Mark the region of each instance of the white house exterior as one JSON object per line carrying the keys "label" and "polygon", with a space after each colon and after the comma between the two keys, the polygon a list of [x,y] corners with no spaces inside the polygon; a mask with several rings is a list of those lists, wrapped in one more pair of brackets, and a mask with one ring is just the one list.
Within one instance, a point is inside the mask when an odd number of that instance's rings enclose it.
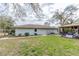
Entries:
{"label": "white house exterior", "polygon": [[58,33],[58,32],[57,28],[53,28],[49,26],[45,25],[19,25],[21,26],[16,26],[15,29],[15,35],[18,36],[20,34],[24,36],[26,34],[24,33],[29,33],[29,35],[36,35],[34,34],[41,35],[45,35],[53,33]]}

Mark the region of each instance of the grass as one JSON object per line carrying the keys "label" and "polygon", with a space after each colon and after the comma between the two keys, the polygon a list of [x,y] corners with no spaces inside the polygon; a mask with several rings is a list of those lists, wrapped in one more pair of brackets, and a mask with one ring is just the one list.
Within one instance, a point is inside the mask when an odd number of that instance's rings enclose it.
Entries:
{"label": "grass", "polygon": [[5,40],[1,40],[0,43],[0,55],[15,55],[30,56],[47,56],[45,55],[50,56],[75,56],[73,55],[78,56],[79,56],[79,43],[78,45],[79,41],[78,39],[71,39],[62,37],[55,35],[49,35],[47,36],[41,36],[27,37],[21,38],[17,39],[19,38]]}

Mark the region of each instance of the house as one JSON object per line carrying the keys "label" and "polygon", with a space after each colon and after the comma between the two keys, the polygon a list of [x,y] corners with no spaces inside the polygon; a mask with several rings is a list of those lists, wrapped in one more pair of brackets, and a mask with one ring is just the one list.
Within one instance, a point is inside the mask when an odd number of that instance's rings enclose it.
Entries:
{"label": "house", "polygon": [[57,28],[53,28],[47,25],[36,25],[32,24],[29,24],[25,25],[21,25],[15,26],[15,35],[18,36],[19,35],[23,35],[24,37],[25,33],[29,33],[29,35],[45,35],[49,34],[58,33],[58,29]]}
{"label": "house", "polygon": [[[67,33],[67,36],[73,37],[74,34],[76,37],[79,37],[79,24],[66,24],[68,25],[63,25],[59,27],[59,32],[62,33],[64,34],[62,35],[66,35]],[[68,36],[68,34],[69,34],[69,35]]]}

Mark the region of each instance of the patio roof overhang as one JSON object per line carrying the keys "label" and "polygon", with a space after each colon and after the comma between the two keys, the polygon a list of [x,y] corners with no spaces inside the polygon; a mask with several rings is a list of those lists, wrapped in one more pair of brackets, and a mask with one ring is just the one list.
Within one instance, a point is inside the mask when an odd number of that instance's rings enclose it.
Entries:
{"label": "patio roof overhang", "polygon": [[67,24],[69,25],[64,25],[60,26],[60,28],[69,27],[78,27],[79,25],[79,24]]}

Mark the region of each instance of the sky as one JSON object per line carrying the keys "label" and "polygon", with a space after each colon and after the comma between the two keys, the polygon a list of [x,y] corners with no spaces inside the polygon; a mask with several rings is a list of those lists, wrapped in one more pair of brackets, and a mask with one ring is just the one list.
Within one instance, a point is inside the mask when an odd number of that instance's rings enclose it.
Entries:
{"label": "sky", "polygon": [[[29,16],[26,18],[28,20],[24,21],[19,21],[18,20],[17,25],[28,24],[44,24],[45,21],[46,23],[48,19],[52,16],[51,12],[56,11],[54,10],[59,9],[63,10],[66,6],[71,5],[71,3],[55,3],[52,5],[48,6],[46,5],[42,7],[43,12],[47,17],[48,18],[38,21],[36,21],[38,20]],[[57,26],[55,24],[51,24],[53,26]],[[42,4],[43,3],[40,3],[40,7]]]}
{"label": "sky", "polygon": [[[47,16],[46,18],[38,21],[38,19],[34,17],[34,15],[32,14],[32,11],[30,10],[30,7],[27,7],[27,15],[30,15],[25,18],[25,21],[21,21],[20,19],[19,21],[16,21],[16,25],[23,25],[23,24],[44,24],[45,22],[47,22],[48,19],[50,19],[52,16],[53,13],[56,9],[60,9],[63,10],[66,6],[73,4],[75,5],[75,3],[54,3],[53,5],[50,5],[48,6],[48,5],[44,5],[44,6],[42,6],[44,3],[39,3],[41,8],[42,8],[43,12]],[[3,6],[0,6],[0,11],[5,8]],[[52,26],[56,26],[54,22],[53,24],[51,23]],[[10,11],[9,12],[11,12],[12,10],[10,6]],[[20,5],[23,5],[21,2]],[[50,4],[51,4],[51,3]],[[77,3],[78,4],[78,3]],[[11,6],[11,5],[10,5]],[[52,13],[51,13],[52,12]],[[12,15],[12,14],[11,14]]]}

